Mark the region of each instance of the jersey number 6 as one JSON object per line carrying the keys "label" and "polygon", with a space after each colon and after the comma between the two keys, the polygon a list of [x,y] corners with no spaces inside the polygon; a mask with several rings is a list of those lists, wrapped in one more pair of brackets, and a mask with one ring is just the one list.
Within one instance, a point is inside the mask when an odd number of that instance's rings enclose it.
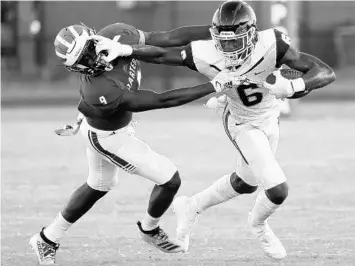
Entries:
{"label": "jersey number 6", "polygon": [[257,88],[259,87],[255,84],[251,84],[249,85],[240,85],[237,89],[239,96],[244,105],[248,107],[255,105],[261,102],[263,98],[263,97],[262,93],[258,92],[252,93],[252,90]]}

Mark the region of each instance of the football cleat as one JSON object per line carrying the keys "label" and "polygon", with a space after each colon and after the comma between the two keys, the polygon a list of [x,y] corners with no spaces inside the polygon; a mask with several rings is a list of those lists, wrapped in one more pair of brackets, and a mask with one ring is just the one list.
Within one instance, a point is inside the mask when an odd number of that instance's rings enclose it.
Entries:
{"label": "football cleat", "polygon": [[45,236],[43,232],[43,228],[40,233],[35,234],[30,240],[29,243],[32,247],[36,254],[40,265],[51,265],[55,264],[56,251],[58,250],[59,246],[60,245],[51,241]]}
{"label": "football cleat", "polygon": [[286,251],[280,240],[275,235],[266,221],[262,223],[258,224],[253,223],[251,220],[251,213],[249,213],[248,224],[250,229],[252,233],[260,242],[262,248],[265,254],[274,259],[276,259],[280,260],[286,257],[287,255]]}
{"label": "football cleat", "polygon": [[177,230],[176,228],[177,235],[177,239],[178,241],[183,243],[184,252],[187,252],[189,247],[189,243],[191,230],[193,226],[197,223],[199,217],[199,213],[194,213],[190,211],[191,198],[185,197],[187,196],[183,196],[181,197],[177,197],[174,201],[172,205],[175,213],[177,217]]}
{"label": "football cleat", "polygon": [[141,239],[145,242],[155,247],[165,253],[176,253],[183,252],[183,249],[181,245],[178,241],[169,239],[168,235],[159,226],[156,228],[152,230],[148,231],[143,230],[141,223],[142,222],[137,221],[138,229],[138,237]]}

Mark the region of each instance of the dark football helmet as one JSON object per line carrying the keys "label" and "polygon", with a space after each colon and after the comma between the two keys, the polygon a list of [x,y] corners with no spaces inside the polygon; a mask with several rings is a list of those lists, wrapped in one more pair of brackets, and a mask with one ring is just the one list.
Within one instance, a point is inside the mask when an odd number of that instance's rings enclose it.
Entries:
{"label": "dark football helmet", "polygon": [[96,41],[90,38],[90,36],[94,35],[95,31],[83,25],[71,25],[61,30],[57,35],[54,42],[55,51],[57,56],[69,71],[78,72],[90,76],[95,76],[103,72],[112,70],[113,66],[101,58],[102,54],[97,54],[95,50]]}
{"label": "dark football helmet", "polygon": [[226,62],[226,67],[239,66],[249,58],[254,48],[258,38],[257,29],[257,23],[256,16],[253,9],[248,4],[243,1],[234,0],[236,1],[228,1],[222,4],[216,11],[212,20],[212,26],[210,30],[212,38],[215,42],[217,49],[220,51]]}

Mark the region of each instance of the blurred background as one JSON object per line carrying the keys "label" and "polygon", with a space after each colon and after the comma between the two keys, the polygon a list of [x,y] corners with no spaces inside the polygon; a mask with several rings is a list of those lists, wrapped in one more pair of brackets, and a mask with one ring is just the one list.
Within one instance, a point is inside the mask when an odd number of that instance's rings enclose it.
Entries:
{"label": "blurred background", "polygon": [[[39,104],[49,98],[58,103],[62,102],[73,103],[78,99],[78,86],[76,76],[60,66],[53,49],[53,43],[55,36],[60,29],[68,25],[82,22],[98,30],[110,23],[125,22],[145,31],[158,30],[168,30],[185,25],[210,24],[213,13],[223,1],[95,1],[1,1],[1,50],[2,100],[3,104],[13,104],[22,102]],[[260,30],[275,26],[287,31],[296,47],[303,51],[317,56],[336,69],[337,77],[336,83],[331,86],[309,96],[306,100],[319,99],[355,99],[355,91],[352,87],[353,78],[355,71],[355,2],[351,1],[249,1],[254,8],[258,18]],[[143,88],[149,88],[158,91],[173,87],[194,84],[204,79],[201,75],[183,68],[161,66],[143,65]]]}

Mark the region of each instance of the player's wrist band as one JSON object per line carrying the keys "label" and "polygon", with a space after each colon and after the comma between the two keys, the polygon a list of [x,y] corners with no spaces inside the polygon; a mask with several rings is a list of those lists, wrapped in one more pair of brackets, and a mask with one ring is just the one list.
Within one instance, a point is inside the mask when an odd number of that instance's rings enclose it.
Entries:
{"label": "player's wrist band", "polygon": [[306,87],[303,78],[299,78],[297,79],[291,81],[293,82],[291,82],[294,92],[297,92],[304,91]]}
{"label": "player's wrist band", "polygon": [[222,85],[218,82],[214,80],[212,80],[208,82],[211,83],[213,87],[216,92],[221,92],[222,90]]}
{"label": "player's wrist band", "polygon": [[130,45],[120,44],[118,49],[120,49],[122,53],[123,56],[128,56],[132,55],[133,51],[133,49]]}
{"label": "player's wrist band", "polygon": [[128,56],[132,55],[133,51],[133,48],[129,45],[128,44],[125,48],[127,49],[125,52],[126,55]]}

